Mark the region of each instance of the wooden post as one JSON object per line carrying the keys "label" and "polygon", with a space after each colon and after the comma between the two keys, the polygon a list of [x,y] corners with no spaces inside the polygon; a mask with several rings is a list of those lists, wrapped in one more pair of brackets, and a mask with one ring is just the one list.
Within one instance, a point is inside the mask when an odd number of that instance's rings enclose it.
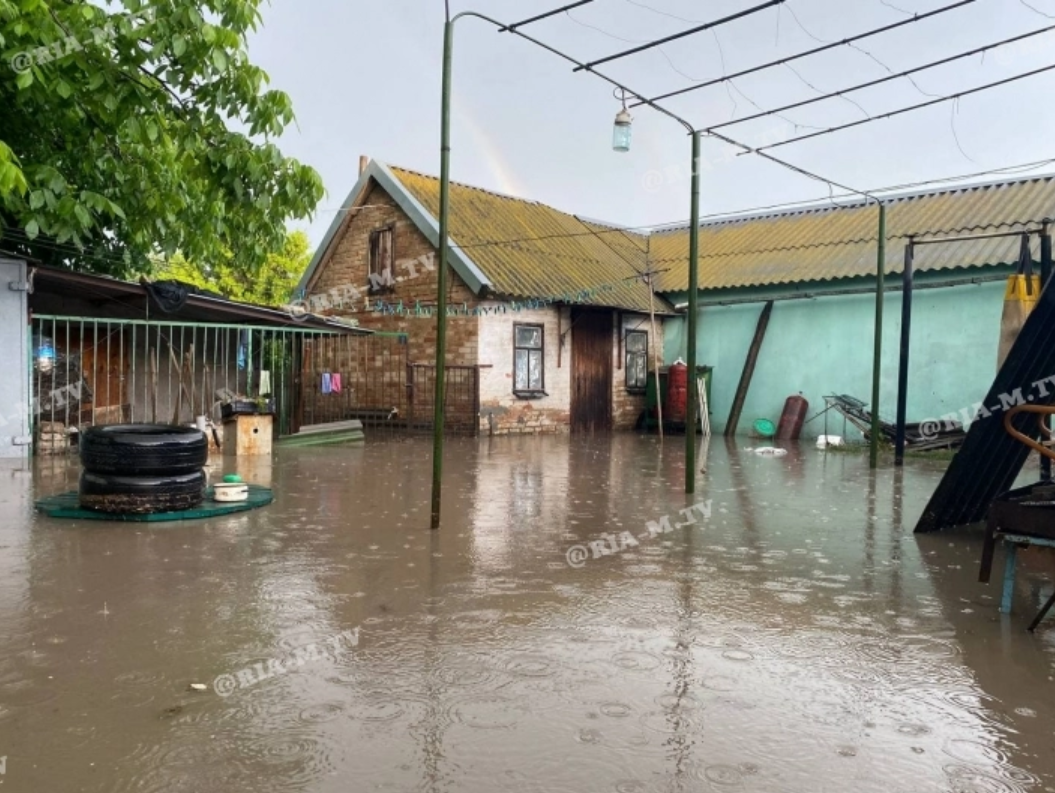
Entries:
{"label": "wooden post", "polygon": [[764,338],[767,330],[774,302],[772,300],[766,302],[759,319],[752,343],[750,347],[741,378],[736,393],[724,435],[729,438],[735,436],[753,374]]}
{"label": "wooden post", "polygon": [[662,443],[664,436],[661,390],[660,385],[660,365],[663,357],[659,354],[658,336],[656,330],[654,303],[654,290],[651,269],[646,275],[646,282],[649,286],[650,298],[650,318],[654,350],[655,369],[654,373],[657,398],[657,411],[659,435]]}

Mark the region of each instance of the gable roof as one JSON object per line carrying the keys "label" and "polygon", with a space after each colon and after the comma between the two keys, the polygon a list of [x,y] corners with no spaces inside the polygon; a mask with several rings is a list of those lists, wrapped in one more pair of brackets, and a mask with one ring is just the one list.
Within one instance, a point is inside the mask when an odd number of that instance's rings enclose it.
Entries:
{"label": "gable roof", "polygon": [[[574,297],[570,302],[648,312],[650,291],[638,276],[648,268],[648,236],[582,219],[537,202],[514,198],[462,184],[451,183],[450,262],[455,271],[476,295],[505,299]],[[369,163],[328,230],[301,281],[301,288],[308,290],[351,209],[365,202],[371,180],[388,193],[434,247],[439,244],[439,179],[375,161]],[[656,312],[673,313],[669,304],[657,296]]]}
{"label": "gable roof", "polygon": [[[699,289],[714,289],[812,282],[874,275],[876,267],[878,220],[876,205],[861,202],[837,207],[827,204],[787,212],[716,219],[700,226]],[[883,198],[887,206],[886,272],[903,272],[903,250],[909,236],[951,236],[1035,228],[1047,218],[1055,217],[1055,177],[1049,175]],[[1013,238],[974,240],[930,246],[917,252],[914,266],[919,271],[953,270],[1017,263],[1020,240]],[[650,263],[654,269],[666,271],[657,277],[659,292],[675,292],[688,290],[688,227],[653,233],[650,240]]]}

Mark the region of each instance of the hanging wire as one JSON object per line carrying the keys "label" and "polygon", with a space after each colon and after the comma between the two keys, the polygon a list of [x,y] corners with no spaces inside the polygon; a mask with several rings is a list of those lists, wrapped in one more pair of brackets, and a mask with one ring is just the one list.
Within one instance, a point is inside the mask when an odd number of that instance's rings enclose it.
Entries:
{"label": "hanging wire", "polygon": [[1024,0],[1018,0],[1021,4],[1031,11],[1037,14],[1050,19],[1055,19],[1055,15],[1050,14],[1040,10]]}
{"label": "hanging wire", "polygon": [[[568,18],[577,24],[600,33],[612,39],[626,43],[641,43],[646,40],[633,40],[624,38],[611,33],[596,26],[577,19],[568,12],[565,13]],[[703,78],[696,77],[685,72],[677,66],[664,48],[660,45],[657,49],[673,71],[687,80],[694,83],[701,82]],[[753,100],[730,80],[725,82],[727,93],[733,104],[733,115],[735,116],[738,104],[729,90],[730,86],[750,104],[758,110],[762,110],[761,106]],[[719,53],[722,64],[722,72],[725,73],[725,65],[724,54],[716,29],[712,27],[710,31],[718,43]],[[798,124],[791,119],[780,117],[794,128],[821,129],[818,127],[812,127]]]}
{"label": "hanging wire", "polygon": [[[804,78],[790,63],[785,63],[784,66],[804,84],[816,93],[824,95],[823,91]],[[837,97],[852,105],[862,113],[866,117],[870,115],[868,111],[863,108],[863,106],[856,101],[840,93]]]}
{"label": "hanging wire", "polygon": [[756,153],[848,129],[879,120],[887,119],[945,102],[954,100],[1005,85],[1055,69],[1055,64],[1051,65],[953,94],[942,96],[932,100],[874,116],[858,121],[832,127],[822,130],[764,146],[751,150]]}
{"label": "hanging wire", "polygon": [[617,60],[678,40],[694,35],[705,30],[712,29],[751,16],[787,2],[787,0],[766,0],[762,3],[703,24],[689,30],[683,31],[597,60],[584,63],[577,67],[574,71],[594,71],[595,67]]}
{"label": "hanging wire", "polygon": [[[581,26],[598,32],[612,39],[625,43],[636,44],[647,43],[650,39],[628,39],[609,32],[592,24],[582,21],[573,16],[570,11],[565,11],[565,16],[573,22]],[[659,49],[662,53],[662,48]]]}
{"label": "hanging wire", "polygon": [[914,16],[916,12],[909,11],[900,7],[896,6],[887,0],[878,0],[881,4],[894,10],[909,16]]}
{"label": "hanging wire", "polygon": [[978,165],[979,163],[967,154],[962,145],[959,139],[956,127],[955,119],[959,111],[960,98],[956,98],[951,104],[950,109],[950,126],[953,138],[957,148],[962,156],[971,163]]}
{"label": "hanging wire", "polygon": [[[702,89],[730,79],[742,77],[769,69],[787,62],[805,58],[871,37],[910,25],[959,9],[979,1],[977,0],[958,0],[950,4],[918,15],[910,19],[902,20],[873,29],[841,40],[824,43],[820,47],[816,47],[785,58],[780,58],[773,61],[696,85],[668,92],[648,99],[642,98],[632,106],[648,104],[656,108],[659,101]],[[823,41],[810,34],[816,41]]]}
{"label": "hanging wire", "polygon": [[934,61],[897,73],[893,73],[885,77],[852,86],[838,91],[825,94],[816,98],[800,101],[740,119],[735,122],[727,122],[709,127],[707,131],[746,122],[785,111],[795,109],[833,98],[846,98],[847,94],[879,85],[917,73],[958,61],[989,50],[995,49],[1043,34],[1055,31],[1055,25],[1047,27],[992,43],[985,46]]}
{"label": "hanging wire", "polygon": [[636,0],[623,0],[629,4],[644,9],[657,14],[689,24],[701,24],[704,20],[690,19],[673,14],[656,8]]}
{"label": "hanging wire", "polygon": [[[893,70],[886,63],[871,52],[865,49],[852,41],[847,41],[847,46],[866,56],[890,74],[894,74]],[[793,8],[789,7],[789,9],[796,23],[803,31],[808,36],[819,43],[826,44],[832,44],[833,42],[819,38],[807,29],[795,13]],[[907,78],[920,93],[925,96],[932,97],[936,96],[925,91],[909,76]],[[916,15],[897,9],[915,18]]]}

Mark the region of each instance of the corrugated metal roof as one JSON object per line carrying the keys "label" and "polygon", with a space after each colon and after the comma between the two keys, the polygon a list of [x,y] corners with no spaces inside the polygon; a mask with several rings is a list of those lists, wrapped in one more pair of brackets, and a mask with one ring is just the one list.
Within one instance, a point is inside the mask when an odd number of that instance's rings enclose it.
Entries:
{"label": "corrugated metal roof", "polygon": [[[786,284],[873,275],[876,266],[878,213],[875,204],[835,208],[824,207],[766,216],[719,221],[702,225],[700,235],[699,288],[711,289]],[[949,236],[1036,227],[1044,218],[1055,217],[1055,177],[1041,177],[888,199],[886,270],[893,274],[903,270],[903,248],[908,236]],[[917,249],[915,261],[916,270],[931,271],[1014,263],[1018,260],[1019,239],[1009,238],[950,243]],[[688,228],[653,233],[650,242],[650,261],[653,268],[667,271],[658,276],[660,292],[685,291],[688,287]]]}
{"label": "corrugated metal roof", "polygon": [[[508,299],[573,295],[605,284],[613,287],[580,302],[648,312],[649,289],[637,276],[647,269],[648,237],[584,220],[539,203],[514,198],[452,182],[451,193],[450,239],[487,277],[495,293]],[[389,165],[390,171],[432,217],[439,217],[439,179]],[[670,311],[669,305],[658,299],[656,311]]]}

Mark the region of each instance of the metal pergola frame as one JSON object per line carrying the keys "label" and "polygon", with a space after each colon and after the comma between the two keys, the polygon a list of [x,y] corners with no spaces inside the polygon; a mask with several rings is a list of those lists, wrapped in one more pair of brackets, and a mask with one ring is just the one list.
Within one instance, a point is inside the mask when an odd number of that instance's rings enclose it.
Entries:
{"label": "metal pergola frame", "polygon": [[[450,120],[454,26],[459,20],[472,17],[493,25],[501,32],[509,32],[573,64],[576,70],[589,72],[636,99],[632,106],[645,105],[679,123],[692,138],[691,204],[689,252],[689,288],[686,349],[687,365],[690,371],[696,371],[697,355],[700,158],[700,138],[707,135],[810,178],[864,197],[878,205],[876,305],[872,402],[874,421],[869,467],[876,468],[878,461],[878,428],[886,243],[886,204],[874,194],[826,178],[717,132],[715,127],[699,128],[659,104],[657,100],[710,85],[712,81],[650,99],[619,81],[598,71],[596,66],[648,49],[664,42],[687,36],[780,4],[783,0],[769,0],[744,11],[593,62],[582,62],[523,32],[519,28],[586,4],[592,0],[580,0],[513,24],[506,24],[474,11],[466,11],[451,17],[448,8],[444,31],[442,93],[439,231],[440,263],[438,279],[436,368],[443,373],[446,359],[447,270],[449,250],[450,170]],[[440,522],[444,417],[443,412],[445,377],[436,376],[435,399],[431,528],[437,529]],[[696,452],[695,431],[686,432],[685,493],[695,492]],[[976,0],[960,0],[940,9],[860,35],[872,35],[970,4]],[[691,387],[688,391],[686,425],[695,429],[698,409],[697,391]],[[800,58],[847,42],[842,41],[801,53]],[[755,70],[775,65],[767,64]]]}
{"label": "metal pergola frame", "polygon": [[[904,251],[902,317],[900,343],[895,449],[895,467],[903,467],[906,443],[907,410],[913,294],[915,290],[914,277],[915,247],[948,243],[1005,238],[1038,236],[1040,241],[1041,291],[1047,285],[1052,269],[1052,243],[1049,231],[1051,221],[1043,220],[1039,228],[1027,228],[1010,231],[991,232],[944,237],[917,237],[909,234]],[[1051,472],[1051,459],[1041,456],[1042,475],[1049,479]]]}

